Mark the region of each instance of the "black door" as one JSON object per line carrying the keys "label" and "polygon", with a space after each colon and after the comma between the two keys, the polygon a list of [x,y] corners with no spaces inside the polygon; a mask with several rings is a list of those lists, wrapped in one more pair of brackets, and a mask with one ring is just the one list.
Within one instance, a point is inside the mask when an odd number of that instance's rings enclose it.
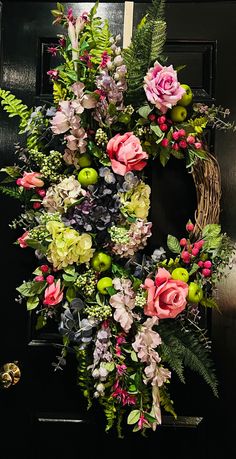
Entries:
{"label": "black door", "polygon": [[[94,453],[107,457],[114,453],[125,454],[128,448],[132,448],[132,455],[154,454],[160,457],[204,458],[211,459],[219,450],[225,458],[229,452],[236,452],[234,442],[236,398],[234,389],[236,380],[235,338],[236,300],[227,301],[227,290],[232,291],[234,282],[232,272],[225,284],[220,287],[222,314],[214,313],[208,320],[220,384],[220,400],[213,399],[206,386],[194,375],[187,374],[187,385],[182,387],[175,382],[175,403],[179,419],[176,423],[171,423],[169,418],[165,418],[163,427],[146,439],[130,433],[125,441],[116,440],[115,436],[103,433],[100,416],[95,412],[87,413],[76,384],[76,365],[73,356],[69,356],[67,367],[63,372],[54,372],[51,364],[60,351],[50,343],[55,342],[53,334],[37,335],[31,330],[31,321],[23,306],[15,301],[15,287],[31,274],[34,261],[33,256],[13,245],[18,233],[9,230],[9,225],[18,211],[15,202],[5,197],[0,199],[1,269],[1,311],[0,358],[1,364],[18,361],[22,374],[19,384],[0,392],[0,410],[3,424],[0,449],[5,458],[14,458],[17,453],[22,452],[24,458],[67,457],[80,457],[85,450],[88,457]],[[166,49],[171,64],[178,65],[187,64],[181,76],[193,89],[196,97],[209,103],[217,99],[217,103],[229,108],[236,118],[235,63],[236,44],[234,37],[236,22],[236,2],[176,1],[167,3],[168,40]],[[44,2],[2,1],[2,20],[1,87],[10,90],[29,105],[37,104],[48,96],[48,81],[44,77],[45,73],[52,64],[46,51],[48,44],[53,42],[58,32],[52,25],[50,10],[54,8],[54,3]],[[195,197],[192,180],[177,162],[172,162],[166,170],[153,168],[151,177],[152,187],[152,211],[154,226],[153,247],[162,242],[167,233],[179,235],[189,215],[194,213]],[[221,167],[223,196],[221,220],[225,231],[235,239],[236,233],[234,223],[236,212],[234,193],[236,182],[235,173],[234,146],[236,141],[233,135],[218,133],[215,140],[211,135],[211,142]],[[15,159],[13,144],[19,141],[16,124],[1,112],[0,139],[0,166],[13,163]],[[123,28],[124,2],[102,2],[99,11],[103,17],[108,17],[113,33],[120,33]],[[149,3],[136,1],[134,7],[134,22],[135,26]],[[170,206],[163,215],[162,201],[166,196],[166,181],[170,184],[168,199]],[[72,3],[77,12],[91,8],[91,3]],[[172,196],[177,193],[176,199],[182,201],[179,209],[172,205]]]}

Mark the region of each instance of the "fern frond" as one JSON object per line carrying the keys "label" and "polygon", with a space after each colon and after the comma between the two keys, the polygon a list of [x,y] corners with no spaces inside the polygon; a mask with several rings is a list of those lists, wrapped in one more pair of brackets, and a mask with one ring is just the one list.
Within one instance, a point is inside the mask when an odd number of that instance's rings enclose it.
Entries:
{"label": "fern frond", "polygon": [[189,334],[185,333],[182,340],[185,348],[183,357],[184,359],[184,364],[194,371],[198,373],[212,389],[215,396],[218,396],[218,392],[217,387],[218,383],[213,368],[213,363],[209,356],[209,352],[203,347],[201,347],[199,341],[193,336]]}
{"label": "fern frond", "polygon": [[107,421],[105,431],[108,432],[114,425],[117,415],[117,414],[114,397],[113,399],[113,397],[104,398],[106,397],[100,397],[99,400],[100,403],[103,408],[104,413]]}
{"label": "fern frond", "polygon": [[177,375],[182,383],[185,383],[184,372],[184,368],[182,356],[182,346],[178,347],[178,341],[173,337],[170,344],[168,345],[163,342],[161,346],[161,357],[162,361],[167,363],[170,367]]}
{"label": "fern frond", "polygon": [[90,375],[88,369],[89,362],[88,361],[88,355],[86,351],[87,350],[83,350],[76,348],[77,366],[77,383],[79,386],[85,398],[87,398],[87,404],[88,402],[87,408],[89,409],[92,405],[92,401],[90,393]]}
{"label": "fern frond", "polygon": [[127,67],[128,73],[127,81],[128,85],[127,95],[128,103],[132,103],[134,106],[139,105],[145,100],[145,94],[143,90],[143,80],[148,70],[154,62],[156,60],[163,60],[162,53],[166,38],[166,24],[164,20],[164,10],[165,0],[154,0],[152,6],[145,17],[141,22],[135,33],[130,46],[125,50],[123,52],[125,63]]}
{"label": "fern frond", "polygon": [[[210,351],[209,346],[205,346],[204,342],[199,341],[199,337],[195,329],[183,330],[180,324],[174,322],[164,326],[159,326],[159,331],[162,338],[162,342],[169,350],[165,357],[171,367],[172,363],[174,371],[181,369],[181,361],[183,366],[188,366],[193,371],[197,372],[211,388],[215,396],[217,396],[217,378],[216,378],[212,360],[210,356]],[[169,357],[171,348],[173,355],[173,360]],[[175,354],[175,349],[177,349],[177,357]]]}
{"label": "fern frond", "polygon": [[176,420],[177,416],[174,410],[173,403],[172,399],[171,401],[170,395],[167,390],[165,386],[163,386],[159,388],[160,398],[160,402],[166,412],[171,413]]}
{"label": "fern frond", "polygon": [[0,186],[0,192],[8,196],[12,197],[16,199],[21,199],[22,195],[21,191],[19,187],[10,187]]}
{"label": "fern frond", "polygon": [[105,51],[109,52],[110,50],[111,43],[110,42],[111,33],[110,32],[108,20],[105,20],[102,25],[95,28],[94,27],[93,33],[93,37],[94,44],[91,50],[90,49],[90,53],[92,57],[92,61],[96,64],[100,64],[101,60],[102,53]]}
{"label": "fern frond", "polygon": [[0,98],[2,99],[1,104],[2,105],[4,110],[8,113],[9,117],[19,116],[24,124],[26,123],[29,117],[31,112],[28,107],[24,104],[23,105],[22,100],[16,98],[10,91],[5,91],[7,90],[0,89]]}

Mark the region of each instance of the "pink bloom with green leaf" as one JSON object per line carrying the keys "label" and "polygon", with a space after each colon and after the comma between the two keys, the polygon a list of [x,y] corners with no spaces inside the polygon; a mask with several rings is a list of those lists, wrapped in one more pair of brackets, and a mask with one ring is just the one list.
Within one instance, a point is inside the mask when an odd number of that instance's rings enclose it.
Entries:
{"label": "pink bloom with green leaf", "polygon": [[63,297],[63,291],[61,290],[60,279],[55,283],[53,283],[46,288],[44,295],[44,299],[43,304],[49,306],[53,306],[58,304],[62,301]]}
{"label": "pink bloom with green leaf", "polygon": [[124,176],[127,172],[135,170],[140,171],[146,166],[148,157],[147,153],[143,151],[140,141],[132,132],[128,132],[122,135],[118,134],[111,138],[107,145],[107,150],[111,163],[112,170],[117,174]]}
{"label": "pink bloom with green leaf", "polygon": [[24,174],[22,178],[17,179],[17,184],[27,189],[32,189],[38,187],[36,188],[42,187],[44,186],[44,182],[41,179],[42,174],[41,174],[38,172],[28,172],[30,173],[24,172]]}
{"label": "pink bloom with green leaf", "polygon": [[177,78],[177,72],[174,70],[172,65],[167,67],[163,66],[157,61],[154,63],[154,67],[150,68],[147,74],[144,79],[144,88],[148,101],[161,111],[161,113],[166,113],[168,109],[170,109],[177,104],[177,103],[182,97],[185,91],[180,85]]}
{"label": "pink bloom with green leaf", "polygon": [[149,316],[156,316],[161,319],[170,318],[174,318],[185,309],[187,302],[186,298],[188,293],[188,284],[180,280],[176,280],[172,279],[170,273],[164,268],[159,268],[154,281],[148,277],[144,283],[143,288],[147,290],[148,294],[147,302],[144,308],[145,314]]}
{"label": "pink bloom with green leaf", "polygon": [[27,240],[29,233],[29,231],[25,231],[27,232],[24,232],[22,236],[17,239],[18,242],[21,248],[25,248],[28,247]]}

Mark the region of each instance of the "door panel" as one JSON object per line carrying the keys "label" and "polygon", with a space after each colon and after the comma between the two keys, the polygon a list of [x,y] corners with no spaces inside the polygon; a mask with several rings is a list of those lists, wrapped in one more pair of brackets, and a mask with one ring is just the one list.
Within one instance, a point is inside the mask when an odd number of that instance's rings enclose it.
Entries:
{"label": "door panel", "polygon": [[[21,383],[11,389],[0,392],[0,401],[5,422],[3,431],[6,442],[0,449],[11,459],[19,450],[24,452],[24,458],[64,457],[69,454],[79,455],[82,448],[87,447],[88,454],[116,449],[119,454],[124,454],[124,446],[131,448],[135,455],[147,453],[148,447],[162,456],[168,452],[182,458],[211,458],[215,451],[227,451],[220,437],[213,441],[217,429],[232,432],[235,427],[232,414],[236,408],[236,397],[234,393],[236,368],[235,357],[235,314],[222,302],[222,314],[214,313],[211,322],[211,331],[216,362],[220,381],[220,401],[213,399],[207,387],[193,374],[186,373],[187,385],[183,386],[174,381],[173,393],[177,412],[180,416],[176,424],[166,417],[162,428],[147,440],[134,434],[128,434],[126,442],[117,441],[114,434],[103,434],[101,413],[94,409],[88,414],[76,384],[76,362],[70,355],[65,371],[55,373],[51,364],[59,353],[58,345],[50,346],[49,341],[56,342],[54,335],[32,334],[29,317],[22,305],[15,301],[15,287],[31,274],[34,263],[33,255],[13,245],[18,233],[9,231],[8,225],[17,213],[18,206],[11,200],[5,197],[0,199],[1,260],[4,268],[1,277],[2,331],[0,335],[1,363],[19,359],[22,371]],[[212,2],[175,1],[167,3],[168,39],[166,49],[170,64],[188,66],[181,72],[181,81],[186,81],[193,87],[196,99],[211,103],[216,96],[217,103],[230,108],[236,118],[236,92],[231,88],[236,45],[231,39],[236,23],[236,3],[224,1]],[[28,105],[37,104],[48,98],[49,88],[45,73],[51,64],[46,49],[47,43],[52,43],[59,30],[51,25],[52,19],[50,11],[56,4],[49,2],[16,2],[3,2],[2,27],[1,86],[12,91]],[[182,163],[173,159],[164,170],[157,161],[149,172],[149,177],[152,188],[152,220],[154,224],[154,233],[149,249],[164,243],[168,232],[180,236],[188,217],[193,217],[196,204],[195,191],[191,175],[186,172]],[[224,229],[235,239],[235,227],[232,223],[236,216],[236,203],[234,199],[234,189],[236,185],[234,151],[235,139],[233,135],[218,133],[215,139],[209,132],[209,143],[215,151],[221,167],[223,192],[222,207],[222,221]],[[0,112],[0,166],[13,163],[15,159],[13,144],[19,141],[16,122]],[[124,2],[102,2],[99,11],[102,17],[108,17],[113,33],[122,33],[124,9]],[[136,1],[134,11],[135,26],[147,8],[147,3]],[[90,8],[92,2],[71,4],[77,13]],[[234,451],[233,440],[228,439],[227,445],[228,451]],[[20,434],[20,427],[24,428],[24,435]],[[17,442],[12,442],[13,435]]]}

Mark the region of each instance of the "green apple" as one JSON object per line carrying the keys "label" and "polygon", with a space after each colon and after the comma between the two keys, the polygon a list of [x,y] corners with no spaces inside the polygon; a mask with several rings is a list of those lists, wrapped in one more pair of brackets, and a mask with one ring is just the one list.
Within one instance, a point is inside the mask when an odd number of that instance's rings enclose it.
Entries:
{"label": "green apple", "polygon": [[178,105],[184,106],[185,107],[189,105],[192,101],[193,97],[193,94],[191,88],[186,84],[181,84],[181,87],[185,90],[185,94],[182,97],[178,102]]}
{"label": "green apple", "polygon": [[110,268],[112,259],[111,260],[111,256],[103,252],[96,252],[93,257],[91,261],[91,264],[94,270],[100,272],[102,272],[107,270]]}
{"label": "green apple", "polygon": [[202,300],[203,296],[203,291],[201,287],[196,283],[194,282],[190,282],[189,287],[187,299],[191,302],[194,303],[198,303]]}
{"label": "green apple", "polygon": [[179,267],[174,269],[171,275],[174,280],[182,280],[182,281],[187,283],[189,279],[189,274],[187,270],[183,268]]}
{"label": "green apple", "polygon": [[174,107],[173,107],[170,112],[170,116],[172,121],[177,122],[182,122],[186,119],[187,115],[187,111],[185,107],[178,105]]}
{"label": "green apple", "polygon": [[92,160],[90,155],[87,153],[83,153],[85,154],[81,154],[78,158],[78,163],[81,168],[87,167],[91,165],[92,164]]}
{"label": "green apple", "polygon": [[81,170],[78,175],[78,180],[82,186],[86,186],[96,184],[98,180],[98,175],[97,171],[93,168],[86,167],[82,169]]}
{"label": "green apple", "polygon": [[97,283],[97,290],[101,293],[105,295],[105,294],[109,294],[108,293],[106,289],[109,287],[112,287],[112,278],[108,277],[102,277]]}

